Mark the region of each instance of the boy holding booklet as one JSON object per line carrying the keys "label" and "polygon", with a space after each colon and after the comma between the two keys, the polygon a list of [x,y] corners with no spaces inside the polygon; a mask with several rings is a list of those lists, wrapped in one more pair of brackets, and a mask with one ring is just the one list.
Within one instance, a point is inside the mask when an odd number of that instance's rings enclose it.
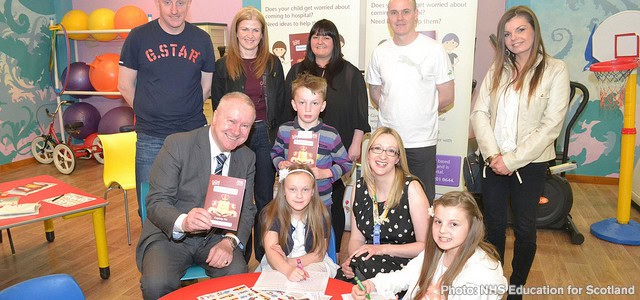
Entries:
{"label": "boy holding booklet", "polygon": [[[305,73],[300,75],[292,84],[292,98],[291,103],[297,114],[293,121],[287,122],[280,126],[271,154],[274,166],[278,170],[290,167],[294,162],[310,164],[314,176],[317,182],[317,187],[323,203],[329,210],[332,204],[332,183],[351,170],[352,163],[336,129],[322,122],[319,116],[326,106],[326,99],[327,84],[325,79]],[[305,139],[307,146],[298,147],[295,143],[296,138]],[[309,149],[317,149],[317,151],[306,152]],[[308,141],[313,141],[312,146]],[[295,147],[298,151],[292,151]],[[298,155],[304,152],[304,156]],[[305,160],[299,160],[302,156]]]}

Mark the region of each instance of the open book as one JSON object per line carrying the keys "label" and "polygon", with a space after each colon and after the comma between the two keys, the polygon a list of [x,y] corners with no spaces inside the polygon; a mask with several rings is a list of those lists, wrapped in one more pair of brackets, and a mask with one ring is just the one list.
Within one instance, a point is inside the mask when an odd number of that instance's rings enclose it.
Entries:
{"label": "open book", "polygon": [[227,300],[244,299],[248,300],[253,299],[260,299],[259,295],[245,285],[242,285],[220,291],[203,295],[198,296],[196,300]]}
{"label": "open book", "polygon": [[40,203],[26,203],[24,204],[12,204],[4,205],[0,207],[0,219],[4,219],[18,217],[33,215],[37,215],[39,213]]}
{"label": "open book", "polygon": [[289,292],[306,293],[319,293],[321,296],[325,292],[328,282],[329,277],[327,272],[318,272],[308,271],[310,277],[305,280],[298,282],[289,281],[287,277],[279,271],[273,270],[264,270],[260,275],[253,288],[255,290],[276,290]]}

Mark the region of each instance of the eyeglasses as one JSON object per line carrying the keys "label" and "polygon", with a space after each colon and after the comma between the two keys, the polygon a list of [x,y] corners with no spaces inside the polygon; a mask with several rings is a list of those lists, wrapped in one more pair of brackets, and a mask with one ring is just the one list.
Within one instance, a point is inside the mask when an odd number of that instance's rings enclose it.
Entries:
{"label": "eyeglasses", "polygon": [[373,146],[369,148],[369,152],[370,151],[375,154],[380,154],[384,152],[385,152],[387,156],[392,157],[400,156],[398,150],[391,148],[383,149],[382,147],[378,146]]}

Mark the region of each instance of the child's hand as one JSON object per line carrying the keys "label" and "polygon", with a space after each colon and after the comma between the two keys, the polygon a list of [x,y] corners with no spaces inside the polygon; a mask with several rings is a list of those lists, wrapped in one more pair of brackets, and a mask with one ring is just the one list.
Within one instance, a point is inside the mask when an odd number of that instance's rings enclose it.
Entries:
{"label": "child's hand", "polygon": [[297,267],[293,267],[287,276],[288,280],[292,281],[293,282],[297,282],[308,279],[309,278],[309,274],[303,269],[299,268],[296,266]]}
{"label": "child's hand", "polygon": [[315,178],[318,179],[322,179],[329,178],[333,176],[333,174],[330,169],[322,169],[317,167],[313,167],[312,170],[313,173]]}
{"label": "child's hand", "polygon": [[366,299],[366,294],[369,294],[376,289],[373,283],[367,280],[361,282],[365,289],[364,291],[357,285],[352,286],[352,290],[351,294],[354,299]]}
{"label": "child's hand", "polygon": [[282,161],[278,164],[278,168],[279,170],[290,167],[290,166],[294,164],[293,163],[289,161],[286,160]]}
{"label": "child's hand", "polygon": [[439,300],[442,298],[439,292],[439,285],[436,285],[430,284],[429,288],[428,286],[427,292],[423,298],[423,299],[434,300]]}

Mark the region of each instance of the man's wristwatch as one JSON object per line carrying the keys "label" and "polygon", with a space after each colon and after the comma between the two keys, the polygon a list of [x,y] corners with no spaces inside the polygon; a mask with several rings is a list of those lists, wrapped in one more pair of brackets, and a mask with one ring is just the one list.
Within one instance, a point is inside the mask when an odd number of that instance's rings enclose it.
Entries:
{"label": "man's wristwatch", "polygon": [[497,157],[500,154],[495,154],[491,156],[486,159],[485,161],[487,165],[490,165],[493,159]]}
{"label": "man's wristwatch", "polygon": [[235,238],[234,238],[230,236],[224,236],[224,239],[229,240],[234,250],[237,248],[238,244],[238,243]]}

